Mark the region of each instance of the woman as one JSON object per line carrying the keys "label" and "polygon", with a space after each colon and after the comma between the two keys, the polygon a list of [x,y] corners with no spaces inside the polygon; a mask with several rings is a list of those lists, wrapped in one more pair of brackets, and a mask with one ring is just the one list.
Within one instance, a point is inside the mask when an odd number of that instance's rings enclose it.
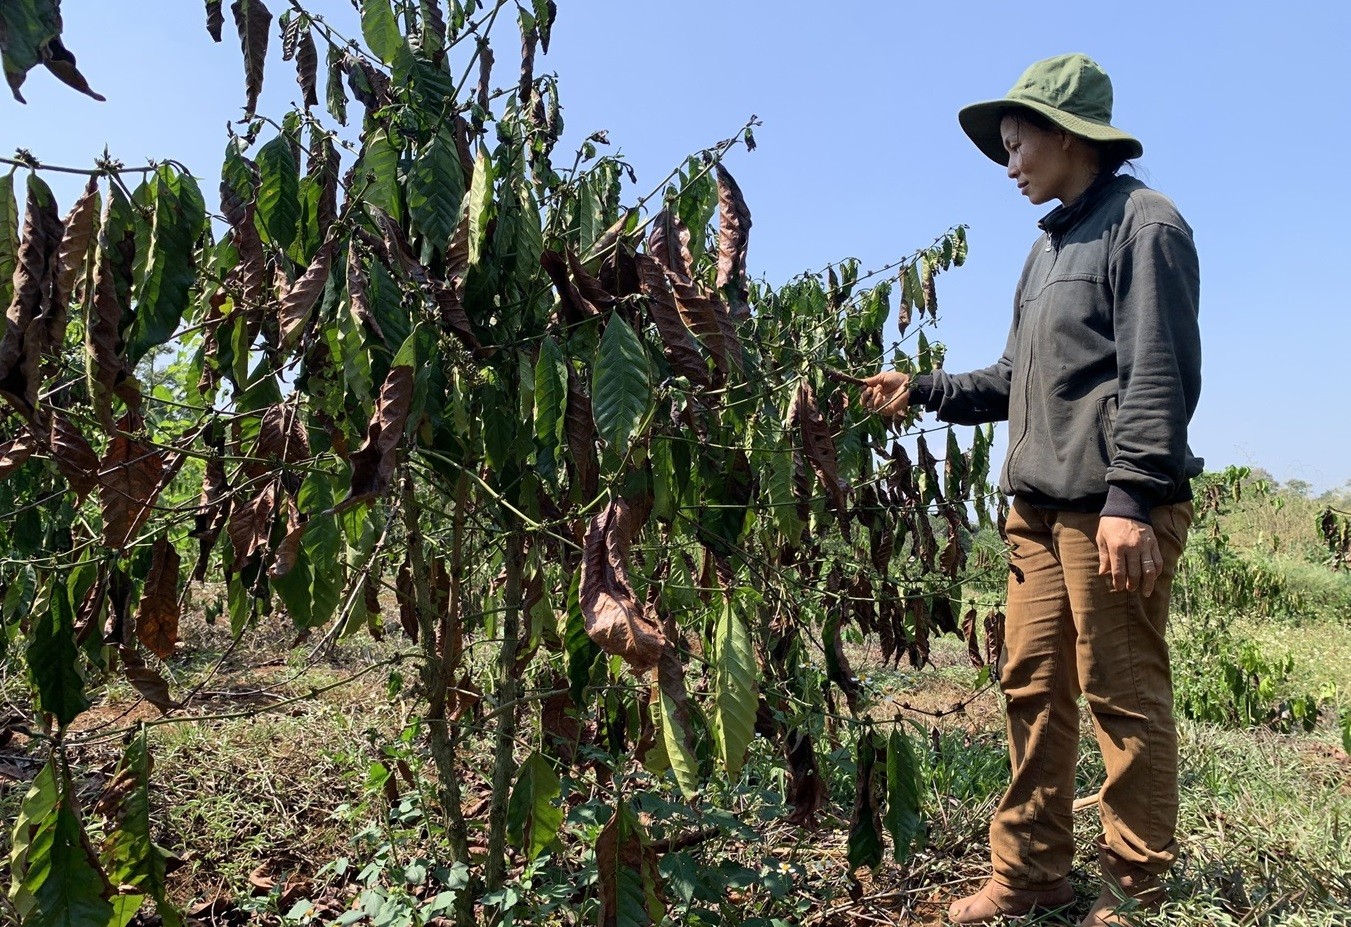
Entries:
{"label": "woman", "polygon": [[1187,447],[1186,430],[1199,395],[1198,267],[1190,228],[1168,199],[1118,171],[1125,160],[1143,154],[1141,142],[1111,125],[1112,89],[1105,71],[1084,55],[1072,54],[1033,63],[1004,99],[966,106],[958,115],[962,127],[982,151],[1001,165],[1032,204],[1061,203],[1038,223],[1043,230],[1018,281],[1011,332],[1002,358],[989,368],[956,375],[941,371],[911,379],[895,371],[868,378],[863,402],[882,414],[897,415],[914,403],[958,425],[1009,420],[1009,446],[1000,488],[1014,499],[1006,526],[1012,561],[1001,685],[1006,698],[1012,780],[990,826],[993,876],[974,894],[953,902],[948,915],[955,924],[979,924],[1071,904],[1072,818],[1081,693],[1087,700],[1107,772],[1100,795],[1102,892],[1081,925],[1124,924],[1120,910],[1159,904],[1164,895],[1159,876],[1176,858],[1177,744],[1165,627],[1171,583],[1192,516],[1189,481],[1202,467]]}

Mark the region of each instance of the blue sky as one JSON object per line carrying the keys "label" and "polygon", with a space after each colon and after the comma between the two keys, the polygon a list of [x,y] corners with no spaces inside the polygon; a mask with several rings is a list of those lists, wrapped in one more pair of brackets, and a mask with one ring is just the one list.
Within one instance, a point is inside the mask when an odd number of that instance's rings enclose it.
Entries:
{"label": "blue sky", "polygon": [[[960,132],[955,111],[965,103],[1002,96],[1028,62],[1065,51],[1084,51],[1106,67],[1116,86],[1115,122],[1146,144],[1138,176],[1173,198],[1194,229],[1202,266],[1203,394],[1191,431],[1193,449],[1212,467],[1245,463],[1325,489],[1351,481],[1351,304],[1344,269],[1351,244],[1345,165],[1351,142],[1351,5],[1307,2],[1068,4],[837,2],[690,0],[677,4],[616,0],[560,0],[552,47],[536,68],[559,73],[567,129],[560,153],[602,128],[636,168],[640,182],[627,199],[646,193],[686,154],[734,133],[753,112],[763,120],[756,152],[736,151],[728,161],[753,211],[750,270],[776,283],[839,258],[857,256],[866,270],[892,261],[960,222],[971,226],[968,264],[939,279],[940,328],[952,371],[995,361],[1006,336],[1014,284],[1045,207],[1031,207]],[[47,163],[88,166],[105,145],[127,164],[174,157],[215,186],[229,119],[238,118],[244,95],[240,53],[228,12],[224,44],[209,41],[200,0],[65,0],[66,42],[105,104],[78,95],[36,70],[24,87],[28,106],[0,98],[0,154],[22,145]],[[275,41],[260,110],[279,115],[299,93]],[[496,43],[499,83],[514,80],[516,39],[508,34]],[[355,22],[347,0],[309,0],[308,7],[342,24]],[[57,186],[62,206],[73,200],[77,184]]]}

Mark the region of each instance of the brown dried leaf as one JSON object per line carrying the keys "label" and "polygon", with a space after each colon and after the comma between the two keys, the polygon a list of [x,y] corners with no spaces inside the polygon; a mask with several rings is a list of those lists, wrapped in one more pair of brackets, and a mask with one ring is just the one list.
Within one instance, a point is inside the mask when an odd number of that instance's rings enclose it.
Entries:
{"label": "brown dried leaf", "polygon": [[291,572],[298,561],[301,543],[306,529],[309,523],[308,519],[302,519],[292,499],[288,498],[286,502],[287,514],[287,532],[278,546],[271,566],[267,574],[274,579],[282,578]]}
{"label": "brown dried leaf", "polygon": [[655,219],[647,243],[647,253],[653,256],[664,268],[687,280],[691,277],[694,260],[689,245],[691,238],[690,231],[675,213],[665,208]]}
{"label": "brown dried leaf", "polygon": [[347,275],[347,286],[350,312],[358,322],[368,327],[386,346],[397,349],[398,345],[391,344],[384,334],[370,306],[365,268],[354,241],[348,252]]}
{"label": "brown dried leaf", "polygon": [[273,16],[261,0],[233,0],[231,8],[240,40],[245,68],[246,100],[245,111],[250,114],[256,112],[257,101],[263,84],[265,61]]}
{"label": "brown dried leaf", "polygon": [[276,509],[277,491],[275,482],[271,482],[252,500],[246,504],[235,507],[229,518],[227,528],[234,553],[234,559],[230,571],[236,573],[242,571],[252,560],[266,549],[271,532]]}
{"label": "brown dried leaf", "polygon": [[562,320],[566,325],[574,325],[590,317],[600,315],[600,310],[584,298],[579,288],[569,275],[567,258],[563,253],[545,250],[541,254],[540,263],[558,292],[563,313]]}
{"label": "brown dried leaf", "polygon": [[584,301],[594,307],[596,312],[603,315],[614,305],[615,297],[600,281],[586,270],[581,260],[575,252],[568,251],[566,255],[570,272]]}
{"label": "brown dried leaf", "polygon": [[483,693],[473,682],[470,676],[466,671],[448,693],[447,702],[447,719],[453,723],[457,722],[482,699]]}
{"label": "brown dried leaf", "polygon": [[908,657],[913,668],[918,669],[930,663],[930,610],[927,600],[919,590],[911,589],[907,597],[907,610],[909,617],[907,648]]}
{"label": "brown dried leaf", "polygon": [[476,356],[485,356],[484,350],[473,329],[466,311],[452,286],[432,279],[428,283],[439,312],[439,319],[441,327],[453,335],[469,350]]}
{"label": "brown dried leaf", "polygon": [[279,329],[281,337],[281,351],[289,353],[299,341],[309,321],[312,310],[323,294],[328,280],[332,258],[332,242],[326,242],[321,245],[307,269],[281,299],[278,313]]}
{"label": "brown dried leaf", "polygon": [[131,619],[130,610],[133,585],[124,570],[114,566],[109,573],[107,584],[107,610],[102,638],[104,644],[121,644],[128,643],[126,629]]}
{"label": "brown dried leaf", "polygon": [[255,204],[241,199],[226,182],[222,180],[221,189],[222,212],[231,228],[231,239],[238,255],[238,262],[230,273],[230,278],[237,283],[242,306],[246,309],[255,309],[263,304],[266,291],[266,259],[261,238],[254,220]]}
{"label": "brown dried leaf", "polygon": [[222,41],[223,15],[222,10],[222,0],[206,0],[207,30],[214,42],[218,43]]}
{"label": "brown dried leaf", "polygon": [[293,401],[286,401],[269,406],[261,417],[257,442],[254,457],[291,464],[307,461],[310,456],[310,448],[305,428],[300,419],[298,404]]}
{"label": "brown dried leaf", "polygon": [[937,460],[929,449],[924,435],[921,433],[917,439],[917,450],[918,466],[927,483],[926,501],[934,502],[941,506],[946,501],[942,491],[942,484],[939,478],[937,468]]}
{"label": "brown dried leaf", "polygon": [[713,359],[720,383],[734,371],[741,373],[741,346],[725,306],[718,300],[705,296],[695,284],[673,272],[668,271],[667,275],[676,299],[677,307],[686,326],[697,338]]}
{"label": "brown dried leaf", "polygon": [[977,631],[979,618],[977,610],[973,607],[964,616],[962,624],[962,635],[966,642],[969,661],[973,667],[978,668],[985,666],[985,662],[978,639]]}
{"label": "brown dried leaf", "polygon": [[578,502],[585,504],[596,498],[598,491],[599,464],[596,448],[596,432],[590,400],[576,371],[568,365],[568,398],[565,414],[565,424],[571,485],[577,490]]}
{"label": "brown dried leaf", "polygon": [[38,446],[28,431],[22,431],[13,438],[0,444],[0,481],[22,466],[31,456]]}
{"label": "brown dried leaf", "polygon": [[218,439],[213,446],[215,453],[206,461],[202,489],[193,530],[189,535],[199,539],[199,557],[193,572],[193,579],[200,582],[204,580],[208,566],[210,554],[229,516],[231,503],[223,456],[223,443]]}
{"label": "brown dried leaf", "polygon": [[489,108],[491,92],[491,71],[494,61],[494,56],[486,37],[478,37],[477,53],[479,62],[479,79],[477,89],[477,102],[480,110],[485,114],[489,112]]}
{"label": "brown dried leaf", "polygon": [[570,695],[566,678],[560,673],[554,673],[548,687],[554,692],[541,703],[541,734],[543,742],[552,750],[565,767],[570,767],[574,764],[581,735],[581,725],[575,713],[575,706]]}
{"label": "brown dried leaf", "polygon": [[[463,301],[465,280],[470,264],[469,241],[469,224],[467,214],[457,225],[447,246],[446,258],[445,277],[453,289],[457,299]],[[469,169],[472,174],[472,161]]]}
{"label": "brown dried leaf", "polygon": [[584,540],[580,596],[580,603],[588,636],[605,652],[622,657],[636,674],[657,666],[667,642],[662,628],[636,598],[628,579],[627,560],[632,537],[639,527],[634,508],[627,500],[620,499],[610,503],[592,520]]}
{"label": "brown dried leaf", "polygon": [[892,464],[887,476],[889,489],[894,500],[915,503],[919,501],[914,475],[914,468],[905,447],[897,442],[893,442],[890,457]]}
{"label": "brown dried leaf", "polygon": [[912,299],[909,289],[905,283],[908,271],[907,265],[902,264],[898,271],[898,284],[896,288],[899,292],[899,301],[897,313],[897,322],[900,333],[903,337],[912,321]]}
{"label": "brown dried leaf", "polygon": [[899,590],[893,582],[885,582],[878,604],[878,618],[877,627],[882,656],[882,663],[885,667],[897,656],[898,628],[900,641],[904,642],[904,611],[901,606]]}
{"label": "brown dried leaf", "polygon": [[112,259],[105,250],[101,240],[96,261],[94,279],[94,296],[88,318],[86,334],[86,346],[93,383],[93,404],[96,416],[105,430],[111,431],[113,426],[111,399],[127,376],[122,350],[124,346],[119,332],[123,311],[118,295]]}
{"label": "brown dried leaf", "polygon": [[419,639],[420,627],[417,614],[415,585],[413,579],[411,561],[406,556],[396,575],[395,590],[396,601],[398,605],[400,623],[404,631],[413,643],[417,643]]}
{"label": "brown dried leaf", "polygon": [[104,96],[92,90],[83,74],[77,69],[75,55],[69,51],[58,36],[51,39],[44,50],[43,64],[57,79],[76,90],[100,102],[107,101]]}
{"label": "brown dried leaf", "polygon": [[164,453],[127,436],[141,426],[139,418],[129,413],[117,424],[117,432],[110,442],[101,465],[99,476],[99,489],[103,510],[103,545],[115,551],[123,551],[135,538],[149,516],[162,485],[162,479],[165,469]]}
{"label": "brown dried leaf", "polygon": [[69,482],[80,502],[98,485],[99,459],[81,432],[64,413],[58,410],[51,415],[50,442],[53,459],[61,473]]}
{"label": "brown dried leaf", "polygon": [[821,775],[810,733],[799,729],[789,730],[784,742],[785,757],[788,769],[788,780],[785,798],[792,809],[787,818],[787,822],[800,826],[814,827],[817,822],[817,814],[825,805],[828,795],[825,781]]}
{"label": "brown dried leaf", "polygon": [[83,276],[93,237],[98,209],[98,195],[97,178],[91,176],[83,192],[64,221],[63,235],[58,249],[56,285],[48,325],[48,341],[56,349],[64,343],[66,323],[66,305],[73,298],[76,281]]}
{"label": "brown dried leaf", "polygon": [[172,710],[182,707],[182,703],[171,697],[167,681],[157,672],[149,667],[139,653],[133,647],[121,646],[118,651],[123,663],[125,676],[130,684],[149,702],[164,714]]}
{"label": "brown dried leaf", "polygon": [[705,359],[683,321],[663,268],[657,260],[647,254],[640,254],[636,258],[640,284],[647,301],[649,313],[660,334],[664,354],[673,371],[678,375],[686,377],[694,386],[709,388],[712,384]]}
{"label": "brown dried leaf", "polygon": [[180,570],[180,558],[174,546],[166,536],[160,536],[153,545],[151,566],[144,585],[136,622],[137,637],[146,648],[162,659],[166,659],[173,654],[178,638],[180,611],[178,596],[178,582]]}
{"label": "brown dried leaf", "polygon": [[327,239],[330,229],[338,214],[337,207],[337,195],[340,173],[340,159],[330,135],[324,133],[316,141],[313,135],[307,167],[307,176],[320,182],[321,191],[316,212],[316,220],[320,237]]}
{"label": "brown dried leaf", "polygon": [[24,227],[13,275],[13,296],[7,312],[5,330],[0,342],[0,392],[24,417],[32,416],[37,399],[39,366],[42,355],[48,348],[46,341],[47,326],[43,319],[44,309],[50,302],[62,229],[54,201],[44,185],[40,181],[29,184]]}
{"label": "brown dried leaf", "polygon": [[960,540],[961,520],[955,508],[962,503],[946,505],[943,510],[948,526],[948,536],[942,549],[940,565],[944,573],[955,580],[966,566],[968,555]]}
{"label": "brown dried leaf", "polygon": [[529,28],[525,28],[526,20],[522,17],[521,22],[522,30],[521,63],[518,91],[518,101],[524,111],[530,99],[534,81],[534,63],[536,48],[540,37],[537,28],[533,25]]}
{"label": "brown dried leaf", "polygon": [[310,30],[305,27],[298,36],[295,57],[297,69],[297,80],[302,92],[303,105],[306,110],[318,105],[317,90],[317,79],[318,57],[316,45]]}
{"label": "brown dried leaf", "polygon": [[1002,611],[995,609],[987,614],[983,622],[985,637],[985,655],[986,663],[993,668],[999,667],[1003,651],[1006,617]]}
{"label": "brown dried leaf", "polygon": [[816,403],[814,394],[809,384],[803,380],[790,411],[790,418],[798,428],[804,455],[817,475],[819,481],[828,494],[844,533],[848,536],[848,511],[845,491],[846,486],[839,476],[838,457],[831,432]]}
{"label": "brown dried leaf", "polygon": [[924,302],[924,308],[933,320],[937,320],[937,299],[935,283],[935,272],[933,262],[926,258],[921,261],[921,285]]}
{"label": "brown dried leaf", "polygon": [[396,451],[402,440],[407,419],[412,403],[415,372],[413,366],[401,365],[390,369],[381,389],[362,445],[351,457],[353,470],[349,494],[337,507],[342,510],[380,495],[389,487],[397,461]]}
{"label": "brown dried leaf", "polygon": [[746,280],[746,259],[749,231],[752,224],[750,212],[739,187],[730,173],[720,163],[715,166],[719,199],[719,231],[716,287],[729,301],[733,318],[745,318],[749,316],[749,308],[746,303],[748,288]]}

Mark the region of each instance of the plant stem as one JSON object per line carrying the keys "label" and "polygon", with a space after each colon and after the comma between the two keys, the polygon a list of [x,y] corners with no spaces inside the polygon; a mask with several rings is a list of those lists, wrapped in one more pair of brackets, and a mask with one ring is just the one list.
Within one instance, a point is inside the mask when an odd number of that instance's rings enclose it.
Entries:
{"label": "plant stem", "polygon": [[[458,597],[452,594],[447,616],[440,616],[431,599],[431,582],[419,519],[419,509],[411,470],[405,468],[402,490],[402,503],[407,547],[423,654],[421,673],[429,704],[427,717],[430,745],[439,780],[439,799],[446,814],[452,861],[470,865],[467,830],[463,814],[457,755],[458,725],[447,720],[446,699],[454,671],[450,643],[449,622],[458,621]],[[476,893],[473,878],[456,899],[456,927],[472,927],[473,905]],[[462,493],[456,500],[456,549],[463,530],[463,497]],[[459,575],[458,555],[452,566],[452,578]]]}
{"label": "plant stem", "polygon": [[[498,719],[488,823],[489,829],[488,857],[485,876],[488,891],[497,891],[504,881],[506,862],[505,854],[506,814],[512,775],[515,770],[514,747],[517,723],[517,710],[505,711]],[[503,642],[498,664],[497,705],[504,705],[515,702],[517,689],[517,670],[515,665],[518,646],[522,576],[524,569],[524,533],[511,512],[504,512],[510,527],[505,554],[505,577],[503,626],[501,633]]]}

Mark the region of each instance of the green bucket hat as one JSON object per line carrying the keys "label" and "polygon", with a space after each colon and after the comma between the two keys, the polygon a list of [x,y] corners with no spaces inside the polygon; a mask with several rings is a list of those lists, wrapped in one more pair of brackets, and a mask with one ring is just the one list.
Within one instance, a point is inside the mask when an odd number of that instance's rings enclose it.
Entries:
{"label": "green bucket hat", "polygon": [[1031,65],[1002,99],[971,104],[961,109],[958,116],[962,128],[983,153],[1001,165],[1007,165],[1008,157],[1000,132],[1000,120],[1010,109],[1023,108],[1038,112],[1067,132],[1094,142],[1113,144],[1127,159],[1140,157],[1144,148],[1136,138],[1110,125],[1113,97],[1110,79],[1101,66],[1083,54],[1074,53],[1044,59]]}

